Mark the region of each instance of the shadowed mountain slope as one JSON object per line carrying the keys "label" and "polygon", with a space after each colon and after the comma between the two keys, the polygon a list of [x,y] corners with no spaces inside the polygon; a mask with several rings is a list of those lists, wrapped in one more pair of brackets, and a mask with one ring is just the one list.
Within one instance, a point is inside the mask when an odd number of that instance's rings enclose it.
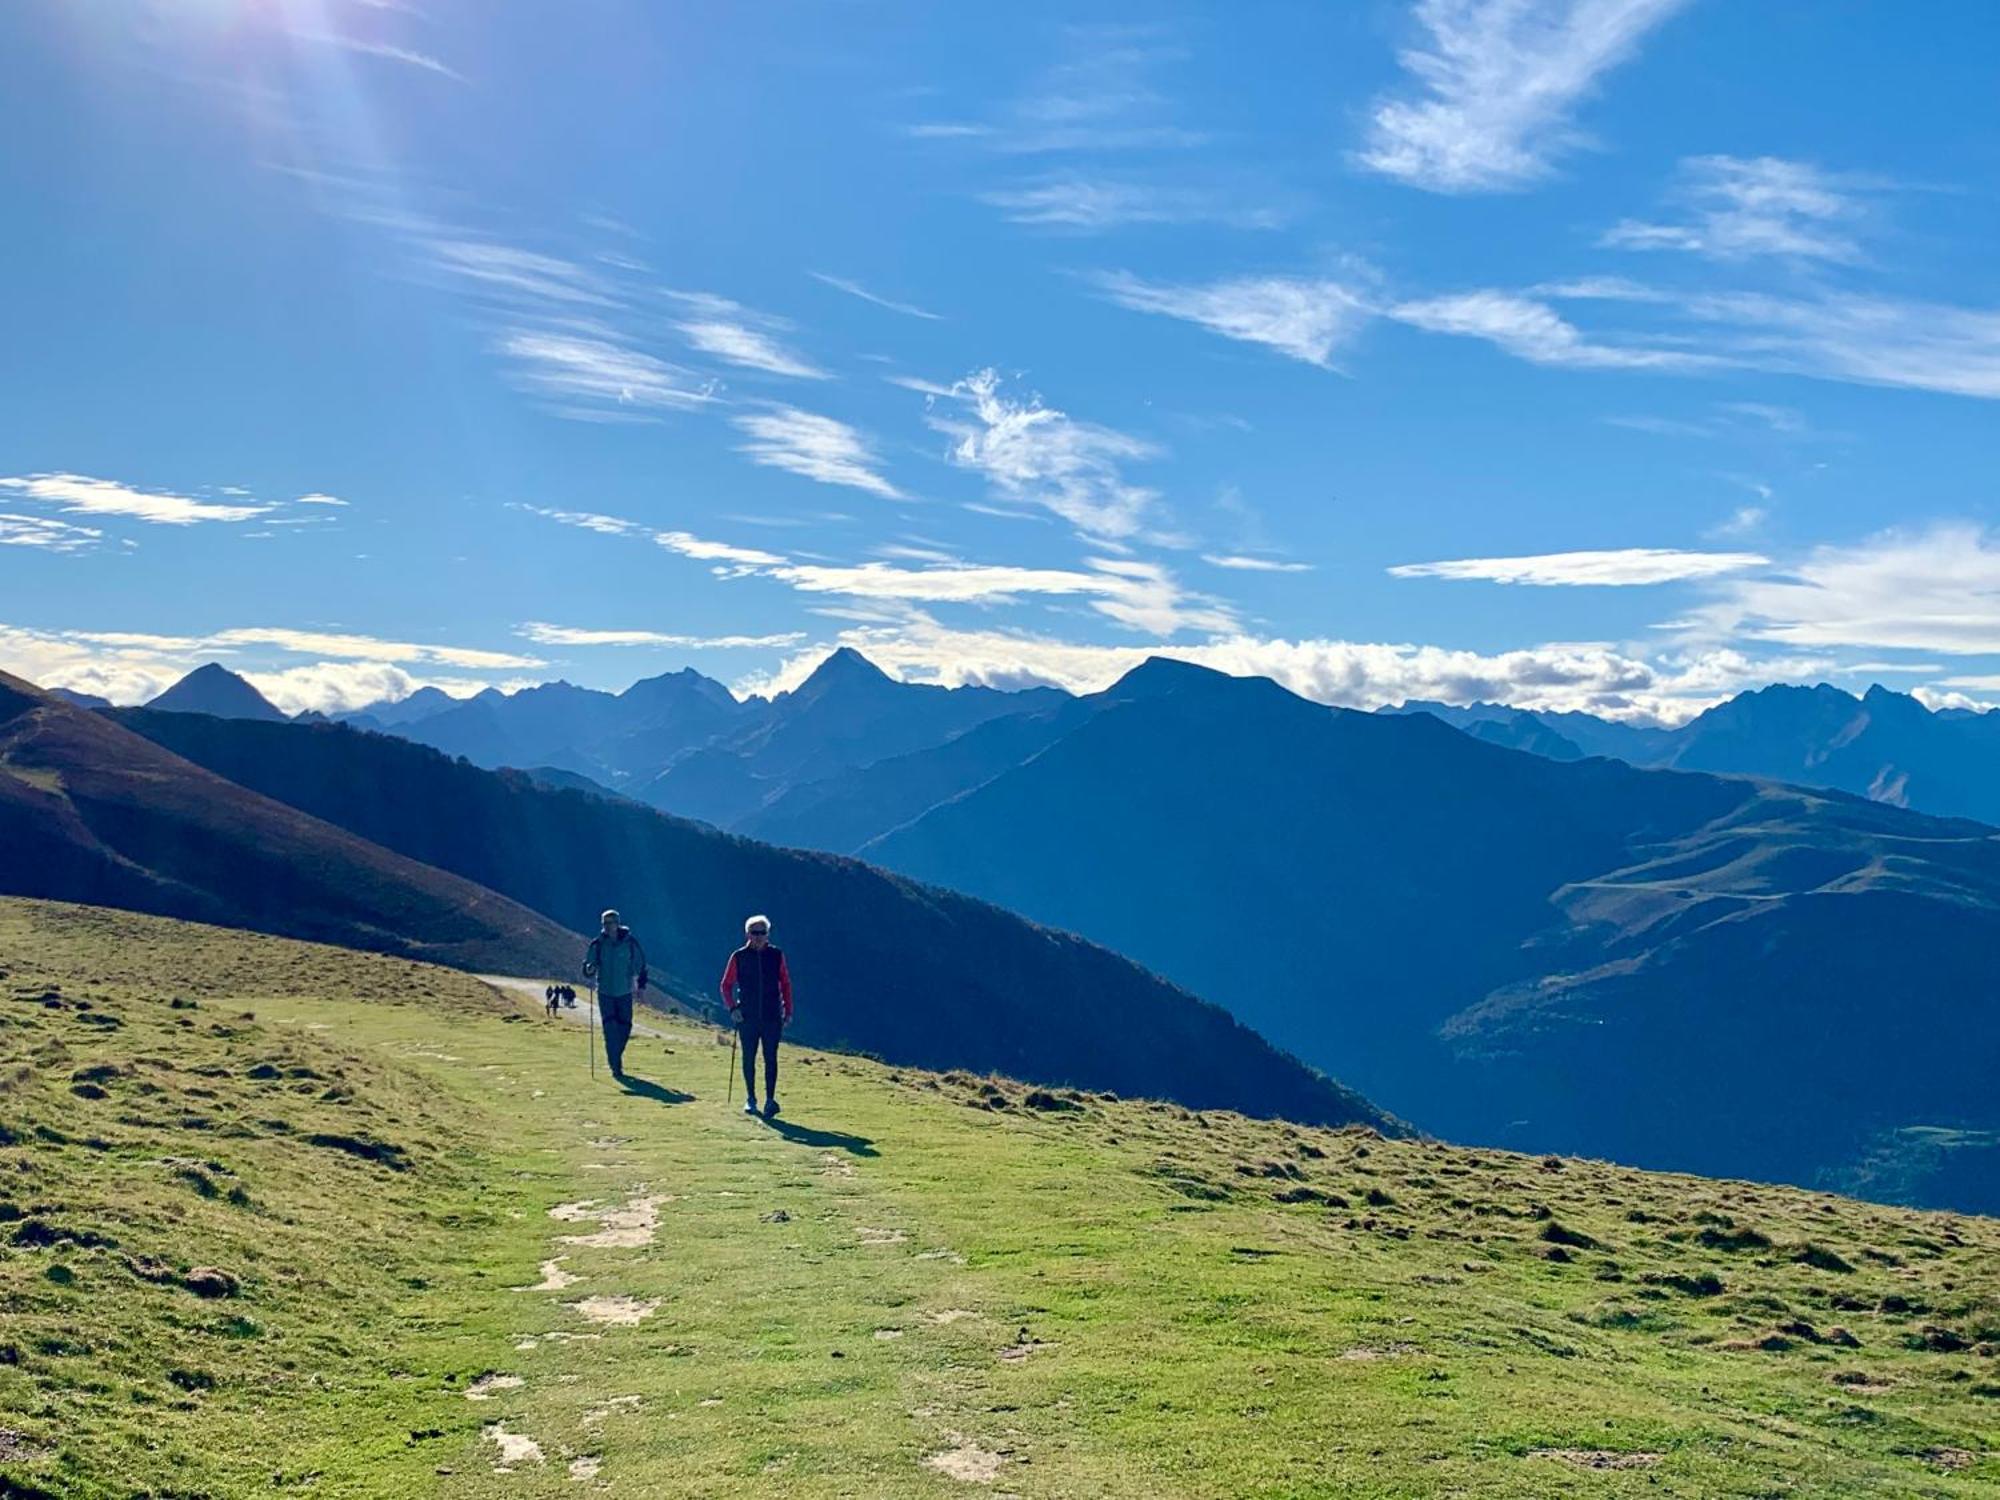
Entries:
{"label": "shadowed mountain slope", "polygon": [[1089,941],[1034,926],[981,901],[920,885],[852,860],[773,848],[613,798],[545,787],[520,772],[491,773],[392,737],[331,725],[267,725],[122,710],[119,721],[218,773],[391,848],[485,884],[568,924],[590,925],[603,905],[616,904],[647,945],[658,979],[681,996],[709,997],[748,912],[771,912],[799,986],[798,1039],[875,1053],[901,1063],[1002,1071],[1041,1082],[1068,1083],[1311,1121],[1371,1121],[1399,1130],[1363,1099],[1280,1052],[1222,1011]]}
{"label": "shadowed mountain slope", "polygon": [[[0,674],[0,892],[113,905],[481,968],[538,969],[573,951],[578,940],[554,921],[461,878],[400,856],[205,771],[95,713],[69,705],[19,680]],[[156,721],[194,724],[250,723],[201,715],[153,714]]]}
{"label": "shadowed mountain slope", "polygon": [[[865,856],[1108,942],[1219,1002],[1308,1061],[1338,1056],[1344,1077],[1423,1126],[1448,1135],[1613,1156],[1642,1163],[1806,1182],[1845,1170],[1884,1133],[1921,1125],[1976,1130],[1999,1127],[2000,1007],[2000,844],[1988,828],[1755,781],[1646,771],[1604,758],[1565,763],[1481,743],[1426,716],[1360,715],[1308,703],[1271,684],[1158,661],[1140,669],[1177,686],[1105,709],[1029,760],[867,846]],[[2000,1207],[2000,1179],[1990,1174],[1958,1205]]]}

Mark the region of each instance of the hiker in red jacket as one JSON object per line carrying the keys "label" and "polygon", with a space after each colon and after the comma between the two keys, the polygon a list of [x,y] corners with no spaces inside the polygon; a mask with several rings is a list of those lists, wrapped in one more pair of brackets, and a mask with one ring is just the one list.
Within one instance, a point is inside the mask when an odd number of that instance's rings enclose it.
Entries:
{"label": "hiker in red jacket", "polygon": [[761,1043],[765,1066],[765,1103],[762,1113],[766,1119],[778,1116],[779,1106],[776,1094],[778,1044],[782,1028],[793,1019],[793,998],[790,978],[782,951],[769,942],[770,920],[760,913],[745,921],[746,944],[731,955],[720,984],[723,1002],[736,1020],[740,1030],[746,1098],[745,1113],[757,1114],[754,1059]]}

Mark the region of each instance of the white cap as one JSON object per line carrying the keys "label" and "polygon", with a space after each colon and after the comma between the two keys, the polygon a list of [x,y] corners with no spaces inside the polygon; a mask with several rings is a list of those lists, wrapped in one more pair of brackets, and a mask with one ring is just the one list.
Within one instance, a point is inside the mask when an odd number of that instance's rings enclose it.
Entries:
{"label": "white cap", "polygon": [[762,914],[754,914],[745,920],[744,929],[747,936],[753,927],[762,926],[768,931],[771,926],[770,918]]}
{"label": "white cap", "polygon": [[600,922],[615,925],[620,922],[620,913],[614,909],[607,909],[601,913]]}

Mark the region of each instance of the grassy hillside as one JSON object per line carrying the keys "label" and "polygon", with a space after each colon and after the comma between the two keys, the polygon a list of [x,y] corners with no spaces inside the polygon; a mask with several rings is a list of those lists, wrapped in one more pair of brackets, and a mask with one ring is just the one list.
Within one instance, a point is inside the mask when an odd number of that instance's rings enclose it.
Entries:
{"label": "grassy hillside", "polygon": [[[0,894],[83,901],[269,931],[478,968],[571,962],[581,940],[547,917],[452,874],[397,854],[209,772],[94,713],[0,672]],[[167,713],[156,719],[221,723],[205,715]]]}
{"label": "grassy hillside", "polygon": [[634,1047],[630,1092],[586,1073],[583,1034],[454,971],[95,909],[0,901],[0,1216],[0,1495],[658,1495],[1395,1496],[1989,1494],[2000,1479],[2000,1222],[1882,1208],[1814,1194],[1286,1125],[798,1053],[776,1129],[734,1113],[714,1033],[673,1021]]}

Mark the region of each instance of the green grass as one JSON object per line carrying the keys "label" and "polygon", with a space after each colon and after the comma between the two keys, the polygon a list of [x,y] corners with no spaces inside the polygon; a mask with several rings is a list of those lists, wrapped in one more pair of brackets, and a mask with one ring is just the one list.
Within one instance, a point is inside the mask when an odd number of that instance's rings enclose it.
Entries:
{"label": "green grass", "polygon": [[[0,1495],[638,1495],[1405,1496],[1990,1494],[2000,1479],[2000,1222],[1893,1209],[1790,1190],[1286,1126],[790,1052],[782,1132],[741,1116],[714,1032],[675,1020],[629,1059],[657,1088],[629,1093],[586,1071],[583,1033],[465,976],[388,959],[86,908],[0,901],[0,1243]],[[631,1325],[593,1324],[571,1303],[626,1296],[652,1311]],[[503,1472],[494,1426],[539,1446]],[[561,1204],[626,1207],[658,1199],[611,1222]],[[575,1285],[530,1291],[552,1258]],[[928,1460],[953,1453],[974,1478],[955,1479]]]}

